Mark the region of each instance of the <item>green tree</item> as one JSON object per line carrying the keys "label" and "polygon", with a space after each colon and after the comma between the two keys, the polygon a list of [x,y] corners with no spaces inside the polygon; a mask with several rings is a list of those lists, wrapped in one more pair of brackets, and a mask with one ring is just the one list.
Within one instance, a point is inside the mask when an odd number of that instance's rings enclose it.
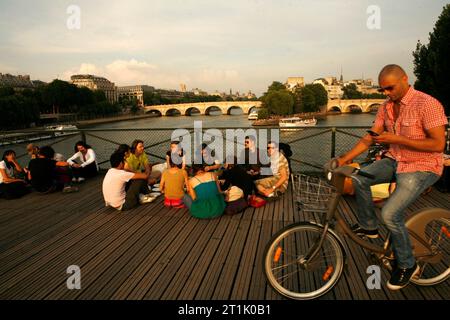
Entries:
{"label": "green tree", "polygon": [[293,113],[294,98],[290,93],[285,90],[280,90],[276,91],[269,91],[263,100],[263,107],[268,109],[270,114],[281,115],[288,115]]}
{"label": "green tree", "polygon": [[276,81],[275,81],[269,86],[268,91],[268,92],[273,91],[286,90],[286,86],[280,82]]}
{"label": "green tree", "polygon": [[303,108],[302,112],[313,112],[317,111],[317,104],[315,95],[313,90],[308,87],[305,86],[302,90],[302,102]]}
{"label": "green tree", "polygon": [[267,108],[260,108],[258,112],[258,120],[265,119],[267,119],[269,116],[269,112]]}
{"label": "green tree", "polygon": [[357,86],[353,83],[343,87],[343,99],[360,99],[364,96],[363,95],[359,90],[358,92]]}
{"label": "green tree", "polygon": [[447,76],[450,74],[450,4],[443,6],[443,10],[436,23],[433,31],[429,35],[429,45],[422,45],[419,41],[413,54],[414,60],[414,73],[417,78],[415,85],[416,88],[429,94],[438,99],[444,106],[448,116],[450,113],[450,83]]}
{"label": "green tree", "polygon": [[315,100],[315,111],[319,111],[321,107],[326,106],[328,102],[328,93],[324,87],[320,84],[309,84],[304,87],[309,89],[313,92]]}

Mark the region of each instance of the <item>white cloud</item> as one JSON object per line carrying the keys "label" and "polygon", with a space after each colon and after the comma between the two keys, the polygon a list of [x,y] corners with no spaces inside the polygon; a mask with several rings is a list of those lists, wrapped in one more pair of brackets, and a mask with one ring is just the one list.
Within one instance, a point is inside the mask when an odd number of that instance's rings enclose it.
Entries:
{"label": "white cloud", "polygon": [[[178,88],[180,83],[185,83],[190,88],[198,87],[212,92],[217,89],[222,90],[226,90],[223,88],[236,88],[240,87],[246,82],[243,82],[238,71],[231,69],[222,69],[204,68],[197,71],[195,70],[188,74],[184,73],[174,72],[168,69],[163,70],[162,68],[144,61],[139,61],[135,59],[126,60],[118,59],[104,66],[100,66],[90,63],[83,63],[78,67],[71,68],[63,73],[64,80],[69,80],[72,75],[77,74],[91,74],[104,77],[115,83],[119,86],[126,85],[148,84],[160,88]],[[243,89],[248,90],[245,85]]]}

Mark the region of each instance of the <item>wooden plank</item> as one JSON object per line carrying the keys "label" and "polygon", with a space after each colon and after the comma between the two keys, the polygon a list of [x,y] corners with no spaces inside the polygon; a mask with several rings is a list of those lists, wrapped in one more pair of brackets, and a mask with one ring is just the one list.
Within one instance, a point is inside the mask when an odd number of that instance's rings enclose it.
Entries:
{"label": "wooden plank", "polygon": [[194,268],[194,269],[189,276],[184,286],[180,291],[176,299],[187,300],[193,300],[205,278],[206,273],[210,269],[212,262],[216,256],[216,253],[224,237],[226,232],[228,232],[228,227],[231,220],[225,217],[222,217],[219,222],[219,223],[206,248],[202,253],[202,254]]}
{"label": "wooden plank", "polygon": [[[129,266],[134,255],[143,250],[149,239],[160,229],[166,227],[170,231],[170,226],[175,224],[174,219],[164,219],[160,216],[156,216],[144,213],[143,218],[121,235],[113,241],[97,255],[86,263],[80,266],[83,273],[83,285],[86,289],[79,291],[67,291],[64,286],[60,286],[49,295],[44,298],[49,299],[54,299],[58,298],[67,299],[91,299],[107,284],[112,283],[116,283],[121,280],[116,275],[123,267]],[[141,211],[145,208],[141,208]],[[137,214],[137,212],[132,213]]]}
{"label": "wooden plank", "polygon": [[233,241],[238,230],[239,225],[239,221],[230,219],[227,231],[224,237],[221,242],[213,260],[201,284],[195,297],[195,300],[211,300],[219,278],[222,272],[222,269],[231,247],[234,245]]}

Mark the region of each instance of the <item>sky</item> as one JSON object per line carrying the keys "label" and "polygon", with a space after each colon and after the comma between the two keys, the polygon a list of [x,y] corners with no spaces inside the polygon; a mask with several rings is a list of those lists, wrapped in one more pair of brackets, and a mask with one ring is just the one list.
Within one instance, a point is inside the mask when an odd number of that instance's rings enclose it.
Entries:
{"label": "sky", "polygon": [[[0,0],[0,73],[29,74],[31,78],[49,82],[56,78],[66,80],[73,74],[93,74],[105,77],[119,85],[147,84],[158,88],[179,89],[182,82],[189,89],[200,88],[209,92],[220,91],[253,92],[260,96],[273,81],[285,82],[288,77],[304,77],[308,83],[320,77],[334,76],[339,77],[342,67],[344,79],[371,78],[376,80],[379,71],[385,64],[396,63],[404,68],[414,82],[412,53],[418,40],[425,43],[447,1],[435,0],[314,0],[229,0],[225,1],[205,0],[129,0],[125,1],[51,0]],[[79,8],[79,29],[73,27],[77,17],[76,12],[68,10],[72,4]]]}

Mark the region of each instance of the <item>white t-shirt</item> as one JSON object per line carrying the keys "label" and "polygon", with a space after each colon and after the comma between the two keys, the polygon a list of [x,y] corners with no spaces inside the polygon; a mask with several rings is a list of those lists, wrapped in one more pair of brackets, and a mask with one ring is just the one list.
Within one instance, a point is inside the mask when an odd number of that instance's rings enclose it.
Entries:
{"label": "white t-shirt", "polygon": [[[4,169],[5,170],[7,175],[11,178],[13,178],[14,174],[14,170],[13,167],[9,168],[7,167],[5,161],[1,161],[0,164],[0,169]],[[3,183],[3,174],[2,176],[0,172],[0,184]]]}
{"label": "white t-shirt", "polygon": [[74,163],[73,161],[78,160],[81,162],[81,167],[85,167],[90,164],[94,162],[95,162],[98,171],[98,165],[96,161],[96,155],[92,148],[88,149],[86,154],[84,158],[83,156],[84,155],[80,152],[75,153],[72,157],[67,160],[67,162],[71,165],[75,164]]}
{"label": "white t-shirt", "polygon": [[110,206],[115,208],[119,208],[125,203],[126,195],[125,187],[127,182],[131,180],[134,175],[134,173],[114,168],[111,168],[104,177],[102,189],[105,202],[106,206]]}

